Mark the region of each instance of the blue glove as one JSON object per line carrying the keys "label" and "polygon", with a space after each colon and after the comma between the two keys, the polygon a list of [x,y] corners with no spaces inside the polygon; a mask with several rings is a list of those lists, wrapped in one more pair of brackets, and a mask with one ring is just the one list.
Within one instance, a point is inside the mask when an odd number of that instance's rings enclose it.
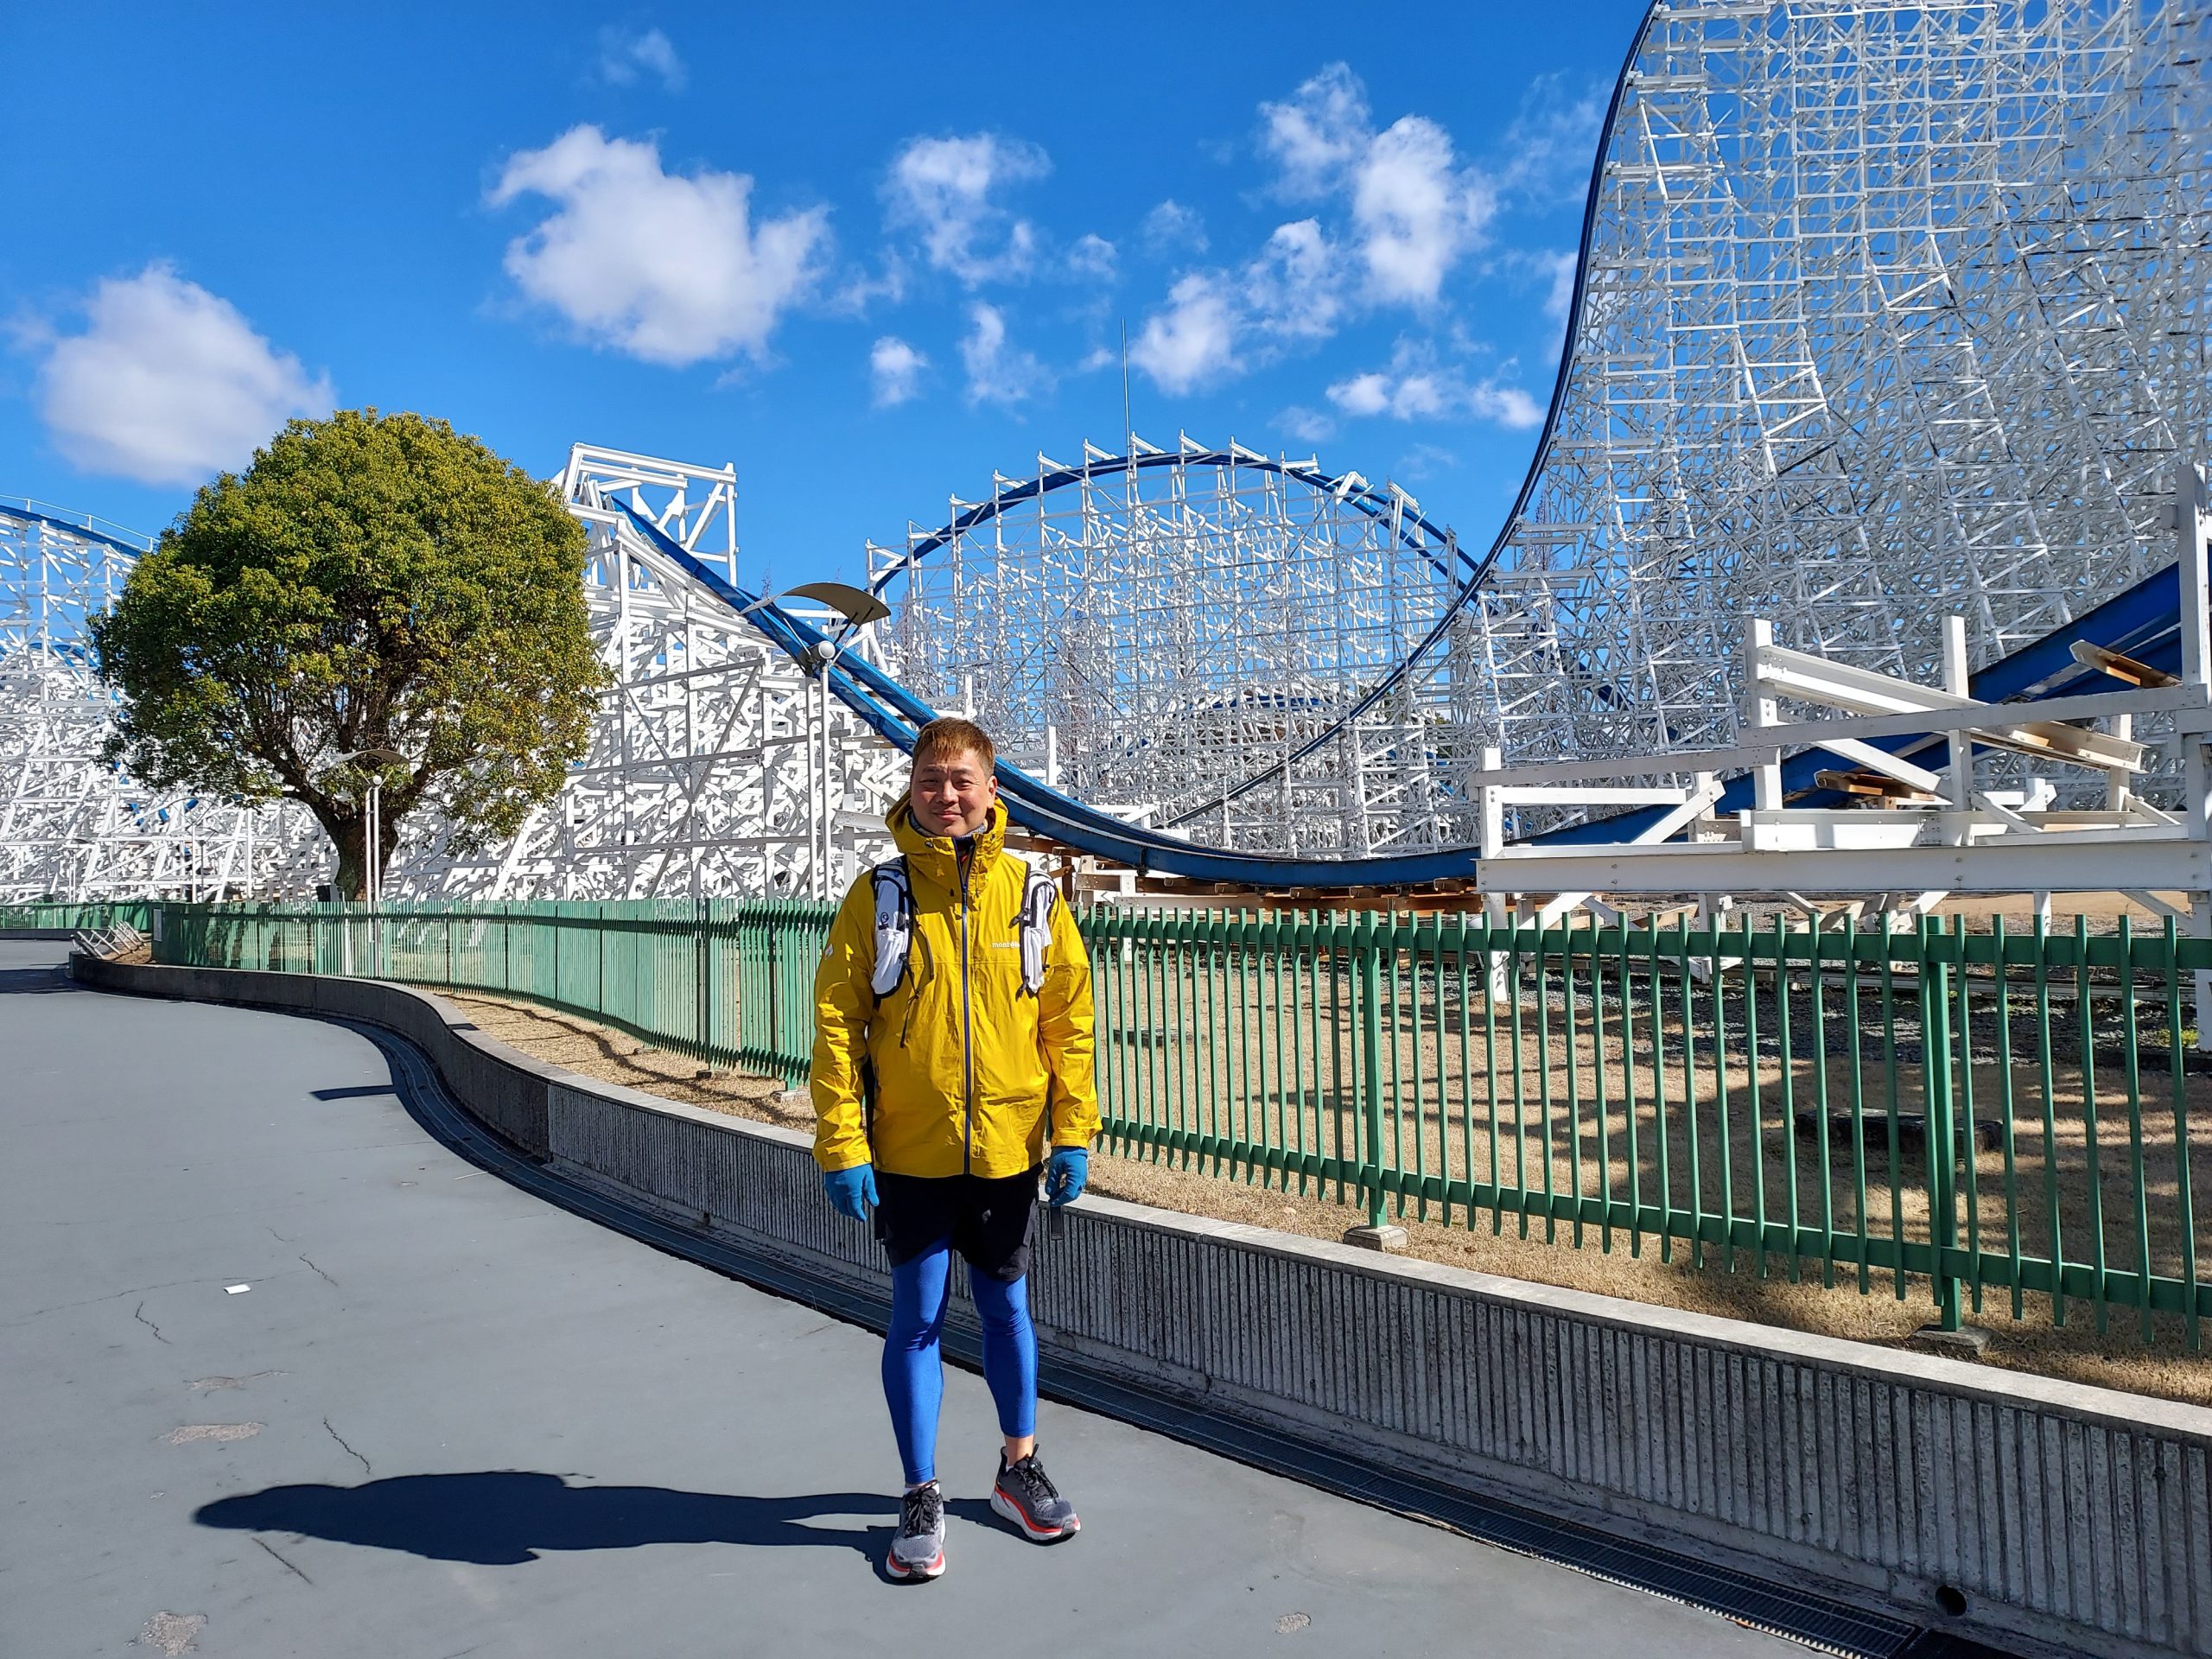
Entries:
{"label": "blue glove", "polygon": [[1087,1182],[1088,1153],[1080,1147],[1060,1147],[1054,1150],[1047,1164],[1045,1179],[1046,1202],[1050,1207],[1057,1209],[1073,1202],[1083,1192]]}
{"label": "blue glove", "polygon": [[823,1173],[823,1188],[834,1209],[842,1216],[863,1222],[868,1218],[864,1206],[875,1206],[879,1201],[872,1164],[865,1163],[845,1169]]}

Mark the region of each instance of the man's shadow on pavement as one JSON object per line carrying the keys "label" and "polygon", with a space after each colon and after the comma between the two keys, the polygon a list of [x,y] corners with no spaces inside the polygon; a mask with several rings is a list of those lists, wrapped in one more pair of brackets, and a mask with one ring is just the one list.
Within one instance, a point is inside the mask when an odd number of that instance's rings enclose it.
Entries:
{"label": "man's shadow on pavement", "polygon": [[[879,1559],[887,1548],[899,1508],[898,1498],[880,1493],[838,1493],[767,1497],[633,1486],[570,1486],[562,1476],[524,1471],[390,1477],[349,1487],[318,1484],[277,1486],[210,1502],[194,1513],[201,1526],[256,1532],[283,1532],[410,1553],[429,1559],[493,1566],[523,1564],[537,1559],[539,1551],[630,1548],[658,1542],[849,1548]],[[809,1525],[811,1516],[890,1516],[882,1526],[840,1527]]]}

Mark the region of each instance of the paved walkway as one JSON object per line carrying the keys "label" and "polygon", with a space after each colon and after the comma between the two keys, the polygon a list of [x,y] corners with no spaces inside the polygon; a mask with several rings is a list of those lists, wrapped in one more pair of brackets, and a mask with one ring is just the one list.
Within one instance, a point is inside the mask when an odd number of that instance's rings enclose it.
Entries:
{"label": "paved walkway", "polygon": [[940,1463],[951,1499],[948,1575],[933,1586],[893,1586],[875,1570],[895,1514],[895,1464],[878,1390],[876,1338],[599,1228],[481,1174],[433,1141],[402,1109],[378,1050],[345,1027],[283,1015],[93,995],[60,980],[60,945],[0,942],[0,1652],[13,1659],[166,1654],[451,1659],[462,1656],[935,1655],[1210,1655],[1802,1656],[1806,1649],[1719,1618],[1342,1500],[1070,1408],[1045,1404],[1039,1429],[1049,1464],[1086,1519],[1079,1539],[1042,1550],[1003,1530],[984,1505],[996,1439],[981,1379],[950,1373]]}

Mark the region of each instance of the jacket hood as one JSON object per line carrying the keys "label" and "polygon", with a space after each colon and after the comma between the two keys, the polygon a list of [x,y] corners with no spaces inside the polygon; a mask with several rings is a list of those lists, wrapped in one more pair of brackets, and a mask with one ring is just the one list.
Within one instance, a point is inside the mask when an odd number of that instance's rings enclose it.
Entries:
{"label": "jacket hood", "polygon": [[[940,886],[953,890],[958,883],[957,849],[951,837],[925,835],[912,819],[910,799],[903,796],[886,815],[885,822],[899,852],[915,867]],[[1008,813],[1003,800],[994,800],[988,820],[973,842],[976,865],[988,870],[1003,851]]]}

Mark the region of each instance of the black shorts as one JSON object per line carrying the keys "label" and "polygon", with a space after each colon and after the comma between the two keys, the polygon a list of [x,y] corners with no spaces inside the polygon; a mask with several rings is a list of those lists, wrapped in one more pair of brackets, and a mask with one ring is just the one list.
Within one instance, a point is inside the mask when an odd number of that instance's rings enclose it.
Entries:
{"label": "black shorts", "polygon": [[1012,1177],[991,1179],[965,1174],[943,1178],[923,1178],[876,1172],[879,1202],[874,1215],[874,1232],[895,1268],[949,1243],[978,1272],[1007,1284],[1022,1278],[1027,1271],[1038,1200],[1038,1175],[1034,1169]]}

